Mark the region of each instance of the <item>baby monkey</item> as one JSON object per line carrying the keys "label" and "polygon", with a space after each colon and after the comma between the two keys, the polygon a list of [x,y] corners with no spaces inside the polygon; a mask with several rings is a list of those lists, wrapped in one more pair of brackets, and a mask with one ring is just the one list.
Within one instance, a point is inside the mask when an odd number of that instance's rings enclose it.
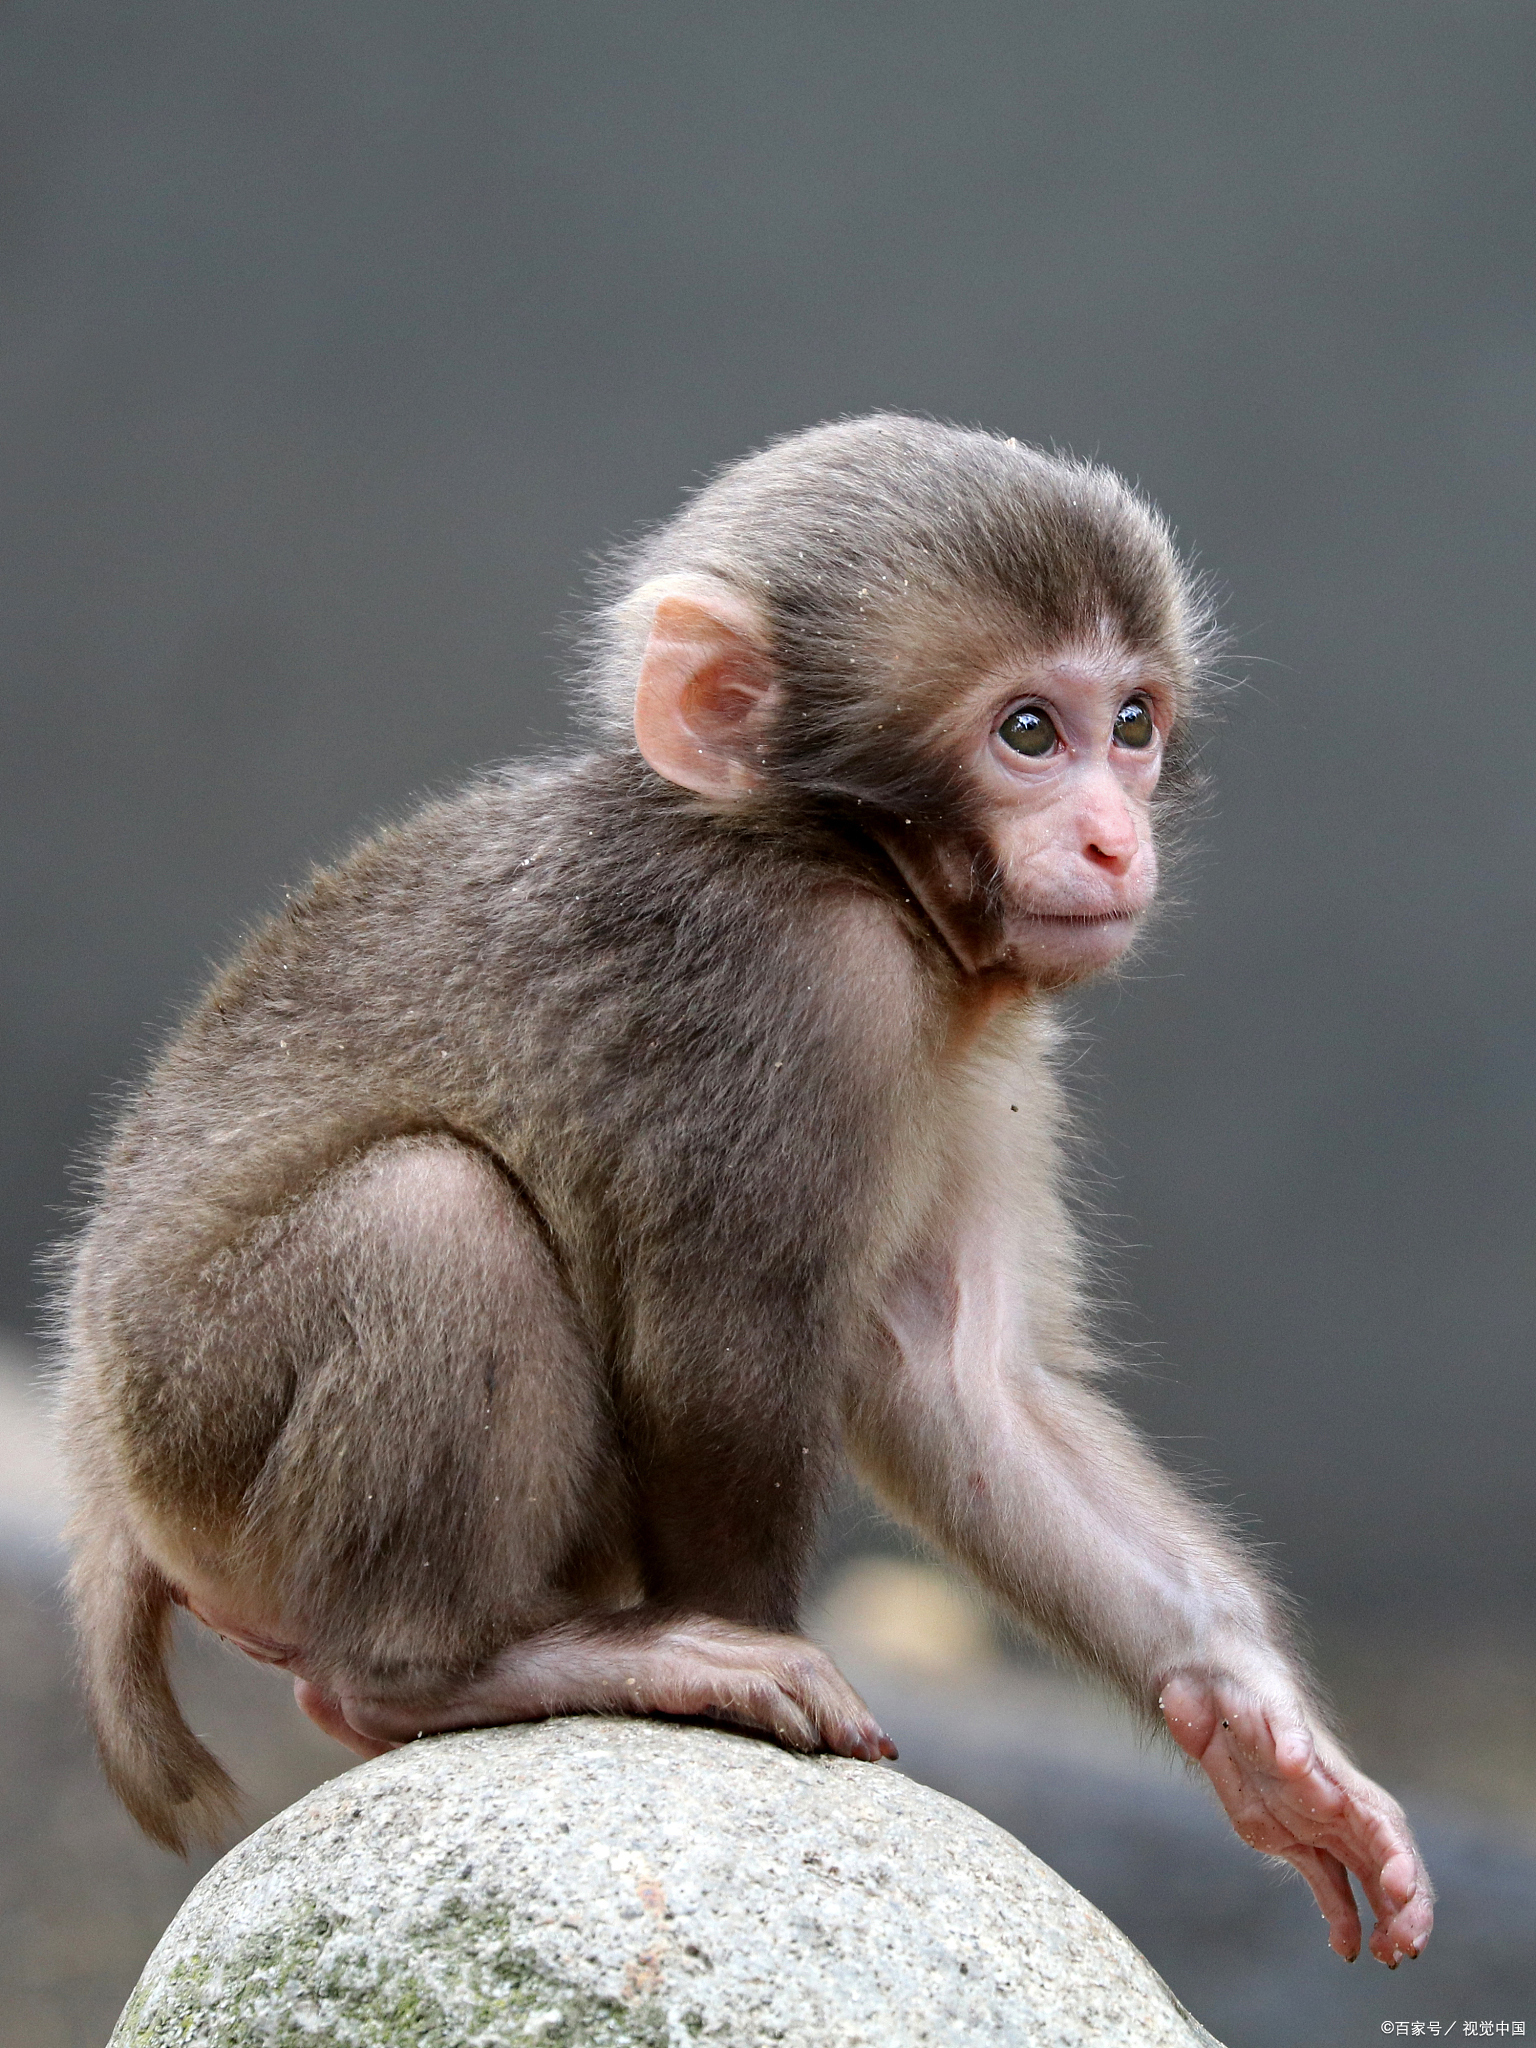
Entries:
{"label": "baby monkey", "polygon": [[982,433],[880,415],[800,433],[728,469],[619,564],[594,629],[585,687],[596,743],[573,759],[492,773],[323,870],[250,940],[173,1040],[109,1146],[65,1300],[65,1431],[78,1500],[72,1584],[91,1710],[109,1782],[146,1831],[171,1847],[220,1827],[234,1788],[179,1715],[165,1668],[174,1605],[293,1676],[300,1706],[361,1756],[432,1731],[591,1711],[707,1716],[857,1759],[896,1752],[828,1657],[796,1631],[827,1490],[842,1460],[1033,1631],[1113,1683],[1205,1768],[1240,1835],[1305,1875],[1346,1958],[1362,1942],[1351,1872],[1375,1915],[1371,1949],[1391,1966],[1425,1946],[1432,1894],[1398,1805],[1352,1767],[1318,1716],[1255,1566],[1156,1462],[1103,1393],[1061,1181],[1051,996],[1124,956],[1154,899],[1158,817],[1182,781],[1210,621],[1158,515],[1112,474]]}

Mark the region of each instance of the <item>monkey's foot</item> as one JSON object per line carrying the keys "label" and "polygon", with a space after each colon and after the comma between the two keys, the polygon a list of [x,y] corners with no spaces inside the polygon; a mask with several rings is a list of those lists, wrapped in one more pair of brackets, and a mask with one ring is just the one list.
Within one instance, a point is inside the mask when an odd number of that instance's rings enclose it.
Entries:
{"label": "monkey's foot", "polygon": [[1208,1774],[1237,1832],[1251,1847],[1289,1862],[1306,1878],[1329,1926],[1331,1947],[1350,1962],[1360,1953],[1362,1927],[1348,1877],[1353,1872],[1376,1916],[1370,1950],[1390,1967],[1421,1954],[1433,1925],[1433,1892],[1401,1808],[1311,1727],[1301,1706],[1267,1704],[1241,1683],[1181,1672],[1166,1682],[1159,1703],[1173,1738]]}
{"label": "monkey's foot", "polygon": [[345,1691],[336,1705],[351,1735],[385,1746],[428,1732],[512,1723],[574,1713],[632,1713],[709,1719],[773,1735],[788,1748],[873,1761],[897,1756],[896,1748],[826,1654],[803,1637],[760,1630],[702,1615],[668,1616],[664,1621],[638,1610],[571,1621],[512,1645],[478,1676],[426,1701],[376,1697]]}

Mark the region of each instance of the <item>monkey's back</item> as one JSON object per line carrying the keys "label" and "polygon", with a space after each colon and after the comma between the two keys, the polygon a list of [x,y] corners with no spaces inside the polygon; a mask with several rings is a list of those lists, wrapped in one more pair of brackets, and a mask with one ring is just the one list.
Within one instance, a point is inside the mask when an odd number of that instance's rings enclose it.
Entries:
{"label": "monkey's back", "polygon": [[[188,1305],[234,1244],[264,1220],[292,1208],[337,1164],[390,1136],[448,1132],[491,1155],[526,1191],[563,1250],[572,1283],[597,1324],[629,1238],[709,1205],[727,1173],[738,1205],[753,1157],[789,1127],[824,1126],[859,1029],[829,1011],[822,979],[807,969],[828,891],[861,891],[889,923],[893,957],[916,958],[864,852],[845,841],[734,832],[638,765],[592,756],[542,771],[496,773],[373,837],[289,896],[215,980],[157,1062],[101,1159],[96,1205],[76,1251],[69,1319],[77,1351],[162,1323],[169,1303]],[[808,1195],[824,1208],[856,1201],[855,1189],[829,1183]]]}

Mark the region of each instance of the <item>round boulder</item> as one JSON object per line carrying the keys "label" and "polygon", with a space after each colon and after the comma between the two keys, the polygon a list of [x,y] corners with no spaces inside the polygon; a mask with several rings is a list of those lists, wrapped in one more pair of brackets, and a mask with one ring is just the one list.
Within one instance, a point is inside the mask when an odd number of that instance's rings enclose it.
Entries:
{"label": "round boulder", "polygon": [[558,2048],[690,2048],[701,2041],[739,2048],[916,2048],[916,2044],[995,2044],[1021,2048],[1211,2048],[1212,2040],[1113,1924],[1015,1840],[971,1810],[884,1767],[791,1753],[731,1732],[646,1721],[573,1719],[420,1740],[322,1786],[242,1842],[197,1886],[155,1951],[112,2037],[112,2048],[316,2048]]}

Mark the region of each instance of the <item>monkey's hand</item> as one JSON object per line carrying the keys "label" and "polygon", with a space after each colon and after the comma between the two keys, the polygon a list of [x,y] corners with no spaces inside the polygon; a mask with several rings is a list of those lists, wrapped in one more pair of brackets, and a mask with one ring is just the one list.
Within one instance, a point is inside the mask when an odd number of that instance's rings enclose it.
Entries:
{"label": "monkey's hand", "polygon": [[1305,1877],[1329,1926],[1330,1946],[1348,1961],[1357,1959],[1363,1930],[1348,1878],[1353,1872],[1376,1916],[1369,1947],[1389,1968],[1422,1952],[1433,1924],[1433,1891],[1401,1809],[1385,1792],[1352,1767],[1332,1743],[1312,1726],[1301,1702],[1266,1702],[1240,1682],[1183,1671],[1168,1679],[1158,1702],[1175,1741],[1206,1770],[1239,1836],[1253,1848],[1287,1861]]}

